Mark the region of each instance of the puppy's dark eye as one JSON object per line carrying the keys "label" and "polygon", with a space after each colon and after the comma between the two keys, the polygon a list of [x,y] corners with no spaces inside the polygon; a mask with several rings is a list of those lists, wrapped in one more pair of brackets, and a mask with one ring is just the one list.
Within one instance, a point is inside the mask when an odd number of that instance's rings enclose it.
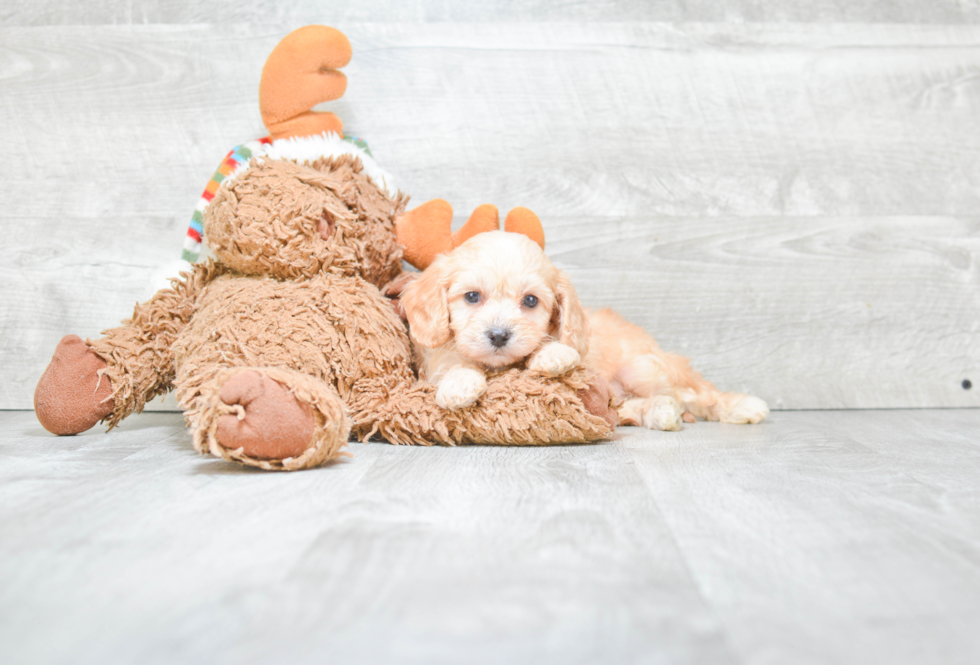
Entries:
{"label": "puppy's dark eye", "polygon": [[532,308],[536,307],[539,301],[537,297],[533,295],[528,295],[523,298],[522,304],[528,308]]}
{"label": "puppy's dark eye", "polygon": [[480,293],[475,291],[471,291],[464,294],[464,299],[467,303],[472,304],[476,304],[480,302]]}

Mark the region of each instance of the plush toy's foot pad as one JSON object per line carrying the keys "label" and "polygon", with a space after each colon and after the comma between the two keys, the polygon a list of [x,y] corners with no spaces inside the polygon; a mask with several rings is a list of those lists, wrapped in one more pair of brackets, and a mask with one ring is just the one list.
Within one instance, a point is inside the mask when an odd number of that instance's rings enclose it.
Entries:
{"label": "plush toy's foot pad", "polygon": [[335,390],[317,378],[284,367],[234,367],[221,370],[203,388],[199,398],[189,401],[185,414],[194,428],[194,445],[197,450],[240,463],[269,470],[295,470],[314,467],[346,454],[342,449],[347,444],[351,425],[345,405]]}
{"label": "plush toy's foot pad", "polygon": [[241,449],[243,454],[258,459],[280,459],[300,456],[312,444],[314,429],[314,418],[309,406],[299,403],[287,387],[257,372],[242,372],[230,378],[220,390],[219,397],[226,404],[235,408],[236,413],[222,416],[218,419],[215,435],[222,447],[232,450]]}
{"label": "plush toy's foot pad", "polygon": [[596,374],[587,389],[577,391],[577,394],[586,410],[593,415],[601,417],[614,428],[618,423],[619,419],[616,409],[611,406],[611,396],[609,384],[603,377]]}
{"label": "plush toy's foot pad", "polygon": [[108,377],[98,375],[108,365],[77,335],[68,335],[61,340],[55,350],[52,360],[40,379],[35,391],[34,404],[38,420],[46,430],[59,435],[73,435],[87,430],[113,412],[112,388]]}

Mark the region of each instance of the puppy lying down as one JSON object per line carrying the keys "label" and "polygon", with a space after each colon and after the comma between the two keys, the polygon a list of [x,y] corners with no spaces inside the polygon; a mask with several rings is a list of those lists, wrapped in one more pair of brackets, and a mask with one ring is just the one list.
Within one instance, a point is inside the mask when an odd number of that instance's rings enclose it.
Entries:
{"label": "puppy lying down", "polygon": [[690,422],[697,418],[733,423],[758,423],[770,413],[767,404],[755,396],[721,392],[692,369],[687,358],[664,352],[650,335],[609,309],[584,311],[568,278],[554,266],[536,243],[523,234],[494,231],[475,235],[452,252],[438,257],[419,277],[404,287],[400,301],[409,322],[411,336],[421,354],[420,373],[423,379],[438,385],[436,403],[449,410],[471,406],[486,390],[486,373],[520,364],[551,376],[565,373],[583,361],[603,375],[610,382],[621,424],[640,425],[659,430],[679,430],[682,420]]}

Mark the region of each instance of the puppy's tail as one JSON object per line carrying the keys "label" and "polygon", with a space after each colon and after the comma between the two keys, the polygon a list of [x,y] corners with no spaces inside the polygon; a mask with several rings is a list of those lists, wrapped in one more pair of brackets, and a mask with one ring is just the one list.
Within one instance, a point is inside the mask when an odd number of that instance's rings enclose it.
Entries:
{"label": "puppy's tail", "polygon": [[311,25],[296,30],[288,35],[274,48],[263,68],[259,91],[260,109],[263,121],[273,139],[320,134],[326,132],[343,136],[343,122],[333,113],[312,111],[315,105],[340,98],[346,90],[347,80],[345,74],[336,70],[348,64],[352,53],[351,44],[343,33],[327,26]]}

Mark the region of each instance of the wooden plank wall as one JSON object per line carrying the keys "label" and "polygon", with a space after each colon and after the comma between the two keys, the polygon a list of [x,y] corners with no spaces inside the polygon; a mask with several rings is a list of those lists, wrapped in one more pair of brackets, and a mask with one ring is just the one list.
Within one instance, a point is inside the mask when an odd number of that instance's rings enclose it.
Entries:
{"label": "wooden plank wall", "polygon": [[744,0],[649,3],[611,0],[573,5],[555,1],[469,3],[376,1],[278,4],[267,0],[202,4],[182,0],[77,2],[6,2],[0,10],[0,126],[5,130],[6,158],[0,161],[0,218],[5,244],[0,301],[0,408],[30,408],[33,388],[59,337],[70,332],[90,337],[128,315],[159,266],[177,257],[191,210],[216,165],[233,145],[264,135],[257,107],[257,86],[263,60],[282,35],[306,23],[325,23],[343,29],[355,47],[346,97],[326,107],[344,118],[348,132],[367,138],[376,157],[417,202],[440,196],[453,202],[460,223],[478,203],[530,207],[543,218],[552,259],[570,273],[587,305],[615,307],[653,332],[665,348],[684,353],[722,388],[757,393],[778,409],[978,406],[980,389],[964,390],[964,379],[980,382],[980,5],[949,0],[774,2]]}

